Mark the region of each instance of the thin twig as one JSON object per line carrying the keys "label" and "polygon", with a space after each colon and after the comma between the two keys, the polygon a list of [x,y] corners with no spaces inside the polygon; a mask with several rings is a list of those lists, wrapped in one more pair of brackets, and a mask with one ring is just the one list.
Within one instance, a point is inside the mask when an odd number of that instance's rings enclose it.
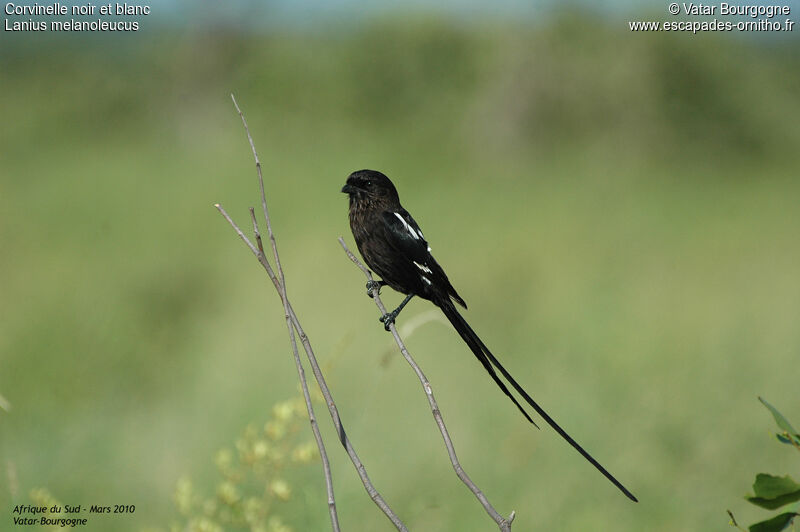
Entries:
{"label": "thin twig", "polygon": [[[283,288],[281,295],[284,305],[284,310],[294,359],[312,430],[321,458],[328,497],[328,504],[333,532],[340,532],[335,501],[330,465],[311,400],[304,369],[299,355],[295,333],[288,309],[288,300],[285,293],[285,284],[281,283]],[[251,220],[260,255],[264,256],[263,245],[253,207],[250,208]]]}
{"label": "thin twig", "polygon": [[[305,401],[309,419],[322,462],[327,494],[330,517],[333,531],[340,532],[329,460],[324,446],[311,400],[304,369],[299,355],[294,328],[290,317],[285,279],[279,257],[266,201],[261,164],[245,118],[239,107],[235,97],[231,94],[232,101],[242,121],[256,163],[263,213],[266,221],[274,258],[279,275],[280,287],[278,291],[283,304],[286,324],[302,390]],[[250,212],[254,233],[258,246],[260,255],[264,256],[263,244],[254,211],[251,207]]]}
{"label": "thin twig", "polygon": [[[233,94],[231,94],[232,101],[242,121],[246,134],[249,143],[253,154],[256,165],[263,213],[265,218],[277,268],[282,285],[284,278],[278,255],[273,230],[272,232],[271,221],[267,206],[263,179],[261,162],[259,158],[246,120]],[[283,299],[285,299],[285,285],[281,294]],[[258,238],[260,241],[260,233]],[[263,253],[263,245],[261,249]]]}
{"label": "thin twig", "polygon": [[[425,392],[433,415],[442,437],[452,465],[459,479],[470,489],[489,515],[497,524],[502,532],[510,532],[512,523],[515,517],[514,510],[507,519],[499,514],[491,504],[483,493],[469,477],[460,464],[450,437],[434,395],[429,381],[410,354],[397,331],[394,323],[389,323],[390,330],[403,356],[416,374]],[[369,281],[373,280],[371,273],[366,267],[349,249],[340,236],[339,241],[348,257],[359,267]],[[387,314],[387,310],[381,301],[377,290],[373,289],[371,293],[376,304],[382,315]]]}
{"label": "thin twig", "polygon": [[[305,387],[304,372],[298,356],[294,331],[299,335],[313,372],[324,397],[334,424],[340,439],[356,469],[369,496],[400,531],[408,531],[405,526],[373,486],[362,463],[345,432],[338,410],[318,364],[309,340],[300,323],[286,295],[285,280],[279,257],[266,201],[261,164],[245,118],[232,93],[232,100],[241,119],[256,163],[262,206],[278,274],[277,277],[266,258],[254,215],[251,210],[258,247],[258,251],[221,207],[217,207],[258,259],[267,272],[282,300],[288,328],[301,381]],[[331,476],[321,439],[319,435],[307,390],[304,390],[311,423],[315,428],[315,436],[322,456],[332,522],[335,532],[338,528]]]}
{"label": "thin twig", "polygon": [[[299,336],[314,374],[327,405],[337,433],[342,444],[355,467],[358,474],[368,494],[373,501],[392,522],[397,529],[402,532],[408,532],[407,528],[388,505],[373,485],[367,474],[365,466],[361,462],[346,433],[335,402],[331,394],[320,368],[307,335],[303,329],[295,312],[289,301],[288,308],[292,322]],[[280,282],[266,258],[250,241],[220,204],[214,205],[232,227],[240,238],[250,249],[262,265],[276,289],[280,293]]]}
{"label": "thin twig", "polygon": [[730,520],[729,524],[744,532],[746,532],[737,522],[734,516],[730,510],[726,510],[730,518]]}
{"label": "thin twig", "polygon": [[263,244],[255,215],[254,208],[249,206],[249,210],[253,226],[254,235],[257,243],[258,250],[263,256],[264,252]]}

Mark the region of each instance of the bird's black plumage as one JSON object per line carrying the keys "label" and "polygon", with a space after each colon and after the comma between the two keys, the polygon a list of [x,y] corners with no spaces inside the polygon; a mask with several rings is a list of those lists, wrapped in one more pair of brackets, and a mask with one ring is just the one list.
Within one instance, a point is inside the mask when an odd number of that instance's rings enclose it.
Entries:
{"label": "bird's black plumage", "polygon": [[351,173],[341,191],[349,195],[349,220],[357,247],[367,264],[381,279],[377,286],[386,285],[408,296],[395,311],[381,318],[387,330],[405,304],[414,296],[429,300],[438,306],[495,382],[531,423],[535,423],[498,375],[498,371],[535,411],[557,432],[629,498],[637,502],[635,496],[567,434],[523,389],[493,355],[458,311],[454,302],[466,308],[466,303],[456,291],[444,271],[431,254],[431,249],[417,223],[400,203],[398,193],[392,182],[382,173],[371,170],[362,170]]}

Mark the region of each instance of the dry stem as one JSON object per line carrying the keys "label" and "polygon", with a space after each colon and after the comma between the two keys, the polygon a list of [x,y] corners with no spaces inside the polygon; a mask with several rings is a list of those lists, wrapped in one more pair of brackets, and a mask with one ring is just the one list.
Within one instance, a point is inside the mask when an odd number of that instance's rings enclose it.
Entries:
{"label": "dry stem", "polygon": [[339,530],[330,466],[311,402],[304,371],[299,355],[296,341],[295,330],[300,338],[315,377],[325,400],[339,438],[356,469],[369,496],[400,531],[407,532],[407,528],[391,509],[372,484],[363,465],[345,432],[338,410],[320,369],[309,340],[300,323],[287,297],[285,279],[278,254],[277,247],[266,202],[261,165],[246,121],[233,95],[231,95],[234,105],[242,120],[256,164],[260,189],[262,208],[277,270],[276,274],[266,257],[254,213],[251,207],[251,217],[258,248],[254,246],[219,203],[215,206],[253,253],[264,268],[281,298],[298,374],[303,392],[310,421],[322,460],[328,498],[328,503],[332,527],[335,532]]}
{"label": "dry stem", "polygon": [[[450,437],[434,395],[429,381],[410,354],[392,322],[390,326],[390,330],[403,356],[416,374],[424,390],[434,418],[445,444],[449,458],[458,478],[470,489],[489,515],[497,524],[502,532],[510,532],[512,523],[515,517],[513,510],[508,519],[499,514],[491,504],[483,493],[469,477],[460,464]],[[369,281],[373,280],[371,273],[366,267],[348,248],[340,236],[339,241],[348,257],[359,267]],[[371,291],[373,299],[382,315],[388,314],[381,300],[377,288]]]}

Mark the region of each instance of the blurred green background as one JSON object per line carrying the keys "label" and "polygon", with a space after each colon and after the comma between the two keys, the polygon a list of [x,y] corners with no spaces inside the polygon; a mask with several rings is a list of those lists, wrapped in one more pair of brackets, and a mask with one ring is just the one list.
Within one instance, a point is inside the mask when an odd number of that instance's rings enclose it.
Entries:
{"label": "blurred green background", "polygon": [[[744,523],[764,517],[741,500],[756,471],[787,472],[789,456],[767,440],[773,423],[755,398],[761,394],[795,421],[800,413],[797,360],[800,353],[800,208],[800,50],[797,39],[749,39],[739,35],[630,33],[624,16],[605,17],[577,8],[540,17],[465,17],[414,11],[257,31],[203,17],[179,26],[152,14],[140,33],[98,36],[6,34],[0,50],[0,295],[0,393],[13,407],[0,415],[1,506],[28,502],[30,489],[43,486],[67,504],[136,504],[134,516],[90,521],[88,530],[139,530],[176,520],[172,494],[181,475],[212,495],[218,478],[211,458],[250,422],[264,423],[273,404],[298,393],[280,302],[260,267],[212,206],[220,201],[243,227],[248,227],[247,207],[260,201],[250,150],[228,94],[237,94],[260,154],[290,296],[322,364],[349,433],[374,483],[411,530],[491,530],[493,524],[453,473],[418,382],[377,321],[377,310],[364,293],[364,276],[344,257],[335,237],[352,242],[341,187],[349,171],[379,168],[393,179],[470,310],[464,315],[514,375],[567,430],[640,497],[638,506],[626,500],[549,428],[532,431],[448,326],[432,320],[410,335],[407,344],[430,378],[463,465],[501,513],[518,512],[514,530],[727,530],[727,507]],[[341,522],[344,530],[390,530],[390,524],[369,500],[337,440],[323,405],[317,407],[332,464]],[[278,510],[296,532],[330,529],[318,464],[292,475],[295,495]],[[431,307],[417,300],[403,313],[407,321]],[[401,298],[384,289],[387,306]]]}

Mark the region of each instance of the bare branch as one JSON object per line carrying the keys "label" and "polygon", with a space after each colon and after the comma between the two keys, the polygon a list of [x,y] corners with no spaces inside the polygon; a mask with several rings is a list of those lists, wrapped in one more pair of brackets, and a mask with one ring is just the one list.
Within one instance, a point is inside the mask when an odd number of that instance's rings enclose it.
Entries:
{"label": "bare branch", "polygon": [[264,253],[263,243],[261,237],[258,227],[254,209],[255,208],[251,207],[249,209],[253,226],[254,235],[256,240],[259,252],[263,255]]}
{"label": "bare branch", "polygon": [[327,405],[340,440],[356,469],[369,496],[375,503],[401,532],[407,532],[407,528],[391,509],[372,484],[363,465],[345,432],[338,410],[318,364],[309,340],[300,323],[287,297],[285,279],[280,260],[267,206],[261,164],[245,118],[232,94],[231,96],[235,107],[241,118],[256,164],[263,210],[277,271],[277,276],[266,258],[254,211],[250,209],[251,218],[258,249],[253,245],[221,206],[217,204],[217,208],[251,250],[265,269],[281,298],[299,377],[302,385],[311,424],[323,462],[332,525],[335,532],[339,531],[330,468],[309,396],[303,367],[299,357],[296,341],[295,330],[299,336],[316,379]]}
{"label": "bare branch", "polygon": [[[416,374],[424,390],[433,415],[442,437],[452,465],[459,479],[470,489],[489,515],[497,524],[501,532],[510,532],[512,523],[515,517],[515,512],[512,512],[507,519],[497,512],[482,492],[469,477],[460,464],[428,379],[408,351],[396,329],[395,324],[391,321],[390,330],[403,356]],[[339,237],[339,241],[345,252],[350,259],[365,275],[369,282],[373,280],[371,273],[361,261],[349,250],[343,239]],[[382,315],[388,314],[380,298],[377,290],[372,290],[373,299]]]}
{"label": "bare branch", "polygon": [[[295,333],[288,308],[288,300],[285,289],[285,283],[282,282],[281,298],[283,302],[286,322],[289,334],[294,359],[312,430],[320,453],[326,485],[326,489],[328,496],[328,504],[333,532],[340,532],[337,514],[329,460],[326,452],[313,407],[303,366],[299,355]],[[255,236],[261,257],[264,253],[263,246],[253,207],[250,211]]]}
{"label": "bare branch", "polygon": [[[242,121],[254,158],[257,170],[262,205],[262,209],[267,225],[269,235],[276,263],[277,268],[280,274],[281,282],[282,282],[283,276],[278,256],[273,232],[267,206],[262,171],[262,167],[251,135],[245,118],[233,94],[231,94],[232,101]],[[286,296],[284,291],[283,296]]]}
{"label": "bare branch", "polygon": [[[307,335],[304,331],[295,312],[289,301],[288,308],[292,322],[299,336],[316,379],[327,405],[336,430],[340,440],[356,469],[369,496],[400,531],[407,532],[407,528],[388,505],[373,485],[366,472],[366,468],[360,460],[345,431],[335,402],[331,394],[320,368]],[[257,258],[265,270],[276,289],[280,293],[280,282],[266,258],[250,241],[227,213],[221,205],[215,203],[215,206]]]}
{"label": "bare branch", "polygon": [[[328,507],[333,532],[340,532],[334,493],[330,464],[314,411],[303,366],[299,354],[293,325],[290,316],[284,275],[280,263],[267,207],[260,161],[245,118],[236,101],[235,97],[231,94],[232,101],[242,120],[256,163],[262,203],[263,211],[267,224],[277,267],[280,274],[280,286],[279,293],[283,304],[286,324],[289,335],[293,356],[306,406],[308,417],[321,459],[326,487]],[[259,259],[263,258],[266,263],[261,237],[253,208],[249,208],[255,237],[258,244]]]}

